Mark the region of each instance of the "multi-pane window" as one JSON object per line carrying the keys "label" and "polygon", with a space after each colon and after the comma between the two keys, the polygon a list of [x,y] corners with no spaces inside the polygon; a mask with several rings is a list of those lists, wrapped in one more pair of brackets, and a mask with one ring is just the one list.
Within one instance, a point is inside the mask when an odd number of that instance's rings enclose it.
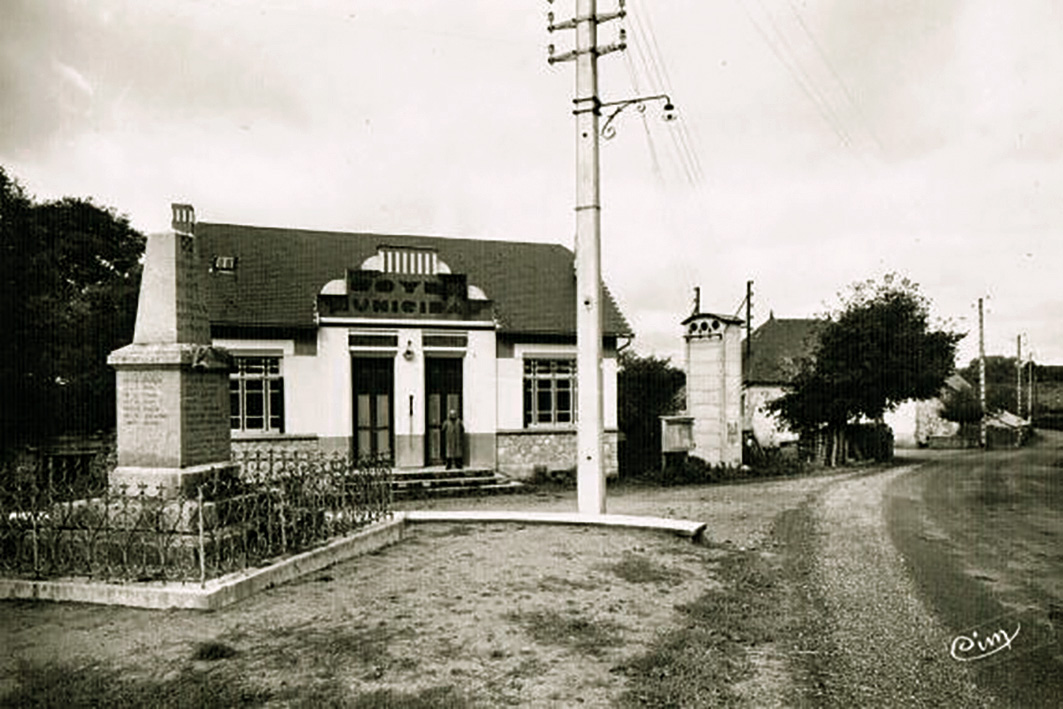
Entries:
{"label": "multi-pane window", "polygon": [[572,425],[576,419],[576,367],[574,359],[553,358],[524,359],[524,426],[551,425]]}
{"label": "multi-pane window", "polygon": [[236,357],[236,370],[230,376],[230,428],[235,431],[255,431],[281,433],[284,429],[284,399],[280,357],[251,356],[247,357]]}

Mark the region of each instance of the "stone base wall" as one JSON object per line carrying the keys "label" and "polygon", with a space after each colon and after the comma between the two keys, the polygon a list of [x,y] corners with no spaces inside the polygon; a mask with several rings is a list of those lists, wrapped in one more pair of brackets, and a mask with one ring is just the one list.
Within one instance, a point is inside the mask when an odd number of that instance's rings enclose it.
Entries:
{"label": "stone base wall", "polygon": [[[497,471],[517,480],[529,480],[533,478],[537,469],[547,472],[575,469],[577,461],[576,434],[574,430],[559,431],[504,431],[493,435],[497,456]],[[272,450],[288,452],[332,452],[350,449],[350,438],[322,438],[311,436],[283,435],[232,438],[232,449],[234,454]],[[618,432],[613,430],[604,432],[603,443],[603,465],[607,478],[618,476]]]}
{"label": "stone base wall", "polygon": [[234,437],[231,442],[232,453],[240,453],[266,451],[303,452],[315,452],[332,449],[322,445],[322,440],[315,436],[260,436],[256,437]]}
{"label": "stone base wall", "polygon": [[[496,434],[498,471],[516,480],[531,480],[537,471],[549,472],[575,469],[577,464],[577,439],[575,431],[519,431],[503,432]],[[603,465],[607,478],[618,476],[618,432],[606,430],[603,441]]]}

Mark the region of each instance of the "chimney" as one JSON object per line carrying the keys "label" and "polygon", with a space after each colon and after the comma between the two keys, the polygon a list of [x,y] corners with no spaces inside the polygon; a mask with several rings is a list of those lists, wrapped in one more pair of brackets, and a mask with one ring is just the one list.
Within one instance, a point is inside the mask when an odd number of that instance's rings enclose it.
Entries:
{"label": "chimney", "polygon": [[172,203],[172,229],[178,233],[191,235],[194,234],[195,216],[194,207],[189,204]]}

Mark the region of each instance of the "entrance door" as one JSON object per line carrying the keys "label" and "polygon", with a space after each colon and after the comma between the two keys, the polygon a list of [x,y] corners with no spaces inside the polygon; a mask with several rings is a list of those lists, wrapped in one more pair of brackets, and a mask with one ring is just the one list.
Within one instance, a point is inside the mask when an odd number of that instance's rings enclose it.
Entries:
{"label": "entrance door", "polygon": [[426,465],[437,465],[444,462],[444,453],[441,435],[441,427],[449,412],[454,409],[462,417],[462,391],[463,383],[462,372],[463,360],[459,358],[427,358],[426,363]]}
{"label": "entrance door", "polygon": [[356,457],[379,456],[393,462],[392,403],[393,381],[393,362],[390,358],[352,357],[352,371],[354,406],[354,450]]}

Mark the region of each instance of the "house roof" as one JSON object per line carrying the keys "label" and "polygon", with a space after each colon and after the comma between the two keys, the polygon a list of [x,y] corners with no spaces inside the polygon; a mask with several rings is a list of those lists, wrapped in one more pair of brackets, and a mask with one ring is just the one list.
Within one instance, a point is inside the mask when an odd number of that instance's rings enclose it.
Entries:
{"label": "house roof", "polygon": [[[453,273],[467,273],[469,285],[479,287],[493,303],[500,331],[513,334],[550,335],[574,335],[576,328],[576,288],[573,253],[561,245],[423,236],[318,231],[199,222],[195,226],[200,256],[211,264],[217,256],[235,256],[235,270],[230,273],[217,272],[208,274],[208,312],[212,325],[264,327],[313,327],[316,296],[328,282],[344,278],[348,269],[357,270],[367,258],[375,256],[382,245],[435,250]],[[602,313],[604,335],[631,335],[631,328],[603,283]]]}
{"label": "house roof", "polygon": [[811,353],[816,344],[819,331],[825,323],[820,319],[780,319],[773,316],[753,332],[749,344],[749,355],[747,359],[743,349],[745,384],[779,385],[788,383],[795,372],[795,367],[800,360]]}
{"label": "house roof", "polygon": [[724,315],[707,312],[695,312],[683,320],[681,324],[684,325],[688,324],[690,321],[701,318],[713,318],[729,324],[744,324],[744,319],[731,315]]}
{"label": "house roof", "polygon": [[973,391],[973,386],[962,376],[958,373],[954,373],[945,379],[945,387],[957,392]]}

